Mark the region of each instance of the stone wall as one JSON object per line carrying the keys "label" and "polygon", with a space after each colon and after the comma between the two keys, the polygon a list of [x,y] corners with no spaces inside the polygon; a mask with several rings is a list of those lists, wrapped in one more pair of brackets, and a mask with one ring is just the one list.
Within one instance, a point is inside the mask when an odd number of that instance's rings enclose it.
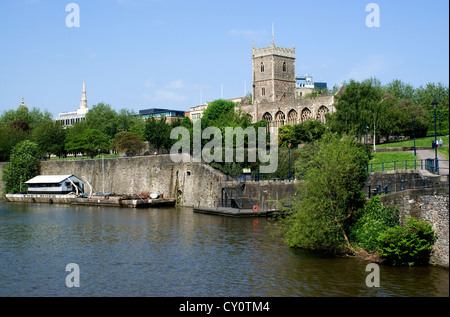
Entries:
{"label": "stone wall", "polygon": [[400,212],[400,217],[402,222],[407,217],[413,217],[425,220],[431,223],[438,236],[438,240],[436,242],[429,263],[449,268],[449,188],[428,188],[430,189],[412,190],[407,190],[389,195],[381,196],[381,203],[384,205],[397,206]]}
{"label": "stone wall", "polygon": [[[73,174],[85,181],[90,182],[94,192],[104,192],[129,195],[133,194],[137,195],[155,193],[163,194],[164,197],[177,198],[180,205],[189,206],[215,206],[220,198],[220,184],[227,176],[205,164],[190,161],[185,163],[174,163],[168,154],[152,156],[106,159],[93,159],[65,161],[51,161],[41,162],[41,175]],[[4,163],[0,163],[0,178],[3,169]],[[87,183],[84,190],[89,191]],[[3,186],[0,181],[0,190]]]}

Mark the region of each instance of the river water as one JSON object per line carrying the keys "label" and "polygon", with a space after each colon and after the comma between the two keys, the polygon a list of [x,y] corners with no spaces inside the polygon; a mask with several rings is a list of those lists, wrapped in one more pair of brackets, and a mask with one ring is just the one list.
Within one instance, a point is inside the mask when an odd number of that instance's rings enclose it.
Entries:
{"label": "river water", "polygon": [[[266,218],[253,218],[240,219],[192,213],[192,208],[127,209],[120,208],[8,203],[0,202],[0,296],[84,296],[217,297],[245,297],[388,296],[449,296],[449,270],[433,267],[394,268],[380,265],[380,287],[367,287],[365,278],[372,272],[366,272],[366,263],[354,258],[336,258],[289,249],[279,238],[273,237]],[[80,287],[67,287],[66,278],[74,272],[65,268],[70,263],[78,264]]]}

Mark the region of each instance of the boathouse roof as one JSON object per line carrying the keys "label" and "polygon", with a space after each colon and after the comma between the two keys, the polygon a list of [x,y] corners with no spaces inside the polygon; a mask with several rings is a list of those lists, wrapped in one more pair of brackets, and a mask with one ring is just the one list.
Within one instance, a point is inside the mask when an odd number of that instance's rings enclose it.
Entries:
{"label": "boathouse roof", "polygon": [[53,184],[57,183],[58,184],[64,181],[69,178],[73,177],[79,180],[78,177],[75,176],[71,174],[69,175],[40,175],[33,178],[24,183],[29,184],[43,184],[41,183],[49,184]]}

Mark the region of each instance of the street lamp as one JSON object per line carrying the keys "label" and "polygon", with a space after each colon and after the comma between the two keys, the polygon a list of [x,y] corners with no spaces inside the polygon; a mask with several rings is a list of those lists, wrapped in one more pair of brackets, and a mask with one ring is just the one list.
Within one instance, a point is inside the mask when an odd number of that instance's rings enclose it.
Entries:
{"label": "street lamp", "polygon": [[434,143],[435,151],[435,173],[438,174],[439,174],[439,168],[437,152],[437,138],[436,121],[436,108],[438,104],[438,103],[435,98],[431,104],[433,106],[434,112],[434,122],[435,140],[435,145]]}
{"label": "street lamp", "polygon": [[289,151],[289,173],[288,178],[290,183],[291,175],[291,165],[290,156],[291,144],[289,141],[288,145]]}
{"label": "street lamp", "polygon": [[414,146],[414,156],[418,156],[416,154],[416,146],[415,131],[415,115],[413,114],[410,116],[412,117],[413,125],[413,130]]}

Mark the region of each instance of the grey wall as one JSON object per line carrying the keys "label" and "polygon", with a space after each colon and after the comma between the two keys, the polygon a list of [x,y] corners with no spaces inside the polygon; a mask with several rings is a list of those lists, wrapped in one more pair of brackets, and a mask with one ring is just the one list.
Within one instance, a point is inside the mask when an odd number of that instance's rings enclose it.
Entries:
{"label": "grey wall", "polygon": [[[137,195],[155,193],[163,194],[164,197],[179,198],[181,205],[190,206],[196,206],[200,203],[204,206],[214,206],[220,198],[220,182],[225,178],[223,174],[207,165],[193,162],[183,163],[174,163],[168,155],[105,159],[62,161],[49,161],[41,163],[41,175],[60,174],[73,174],[83,180],[87,180],[93,187],[95,192],[102,192],[104,187],[105,192],[128,195],[133,194]],[[85,191],[89,191],[89,186],[85,183]]]}
{"label": "grey wall", "polygon": [[449,268],[449,188],[428,188],[430,189],[412,190],[407,190],[389,195],[381,196],[381,203],[384,205],[397,206],[400,212],[401,222],[406,217],[413,217],[425,220],[431,223],[438,236],[438,240],[436,242],[431,256],[430,263]]}

